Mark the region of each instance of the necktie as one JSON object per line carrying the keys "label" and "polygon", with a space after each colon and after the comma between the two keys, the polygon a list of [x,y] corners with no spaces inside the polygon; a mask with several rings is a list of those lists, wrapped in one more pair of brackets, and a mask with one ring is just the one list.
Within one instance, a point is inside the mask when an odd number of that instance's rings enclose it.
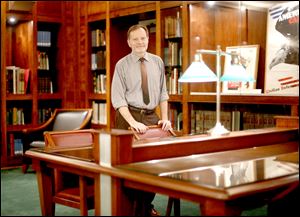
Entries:
{"label": "necktie", "polygon": [[149,102],[149,94],[148,89],[147,74],[146,67],[144,62],[145,60],[144,58],[140,58],[141,64],[141,71],[142,83],[141,88],[142,86],[143,95],[143,99],[145,104],[148,104]]}

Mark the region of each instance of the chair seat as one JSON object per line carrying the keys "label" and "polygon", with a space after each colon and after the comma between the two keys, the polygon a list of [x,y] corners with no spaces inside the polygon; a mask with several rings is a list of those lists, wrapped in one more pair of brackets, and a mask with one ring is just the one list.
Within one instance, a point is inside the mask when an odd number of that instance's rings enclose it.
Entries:
{"label": "chair seat", "polygon": [[30,147],[35,148],[44,148],[45,146],[45,142],[43,141],[34,141],[30,143]]}

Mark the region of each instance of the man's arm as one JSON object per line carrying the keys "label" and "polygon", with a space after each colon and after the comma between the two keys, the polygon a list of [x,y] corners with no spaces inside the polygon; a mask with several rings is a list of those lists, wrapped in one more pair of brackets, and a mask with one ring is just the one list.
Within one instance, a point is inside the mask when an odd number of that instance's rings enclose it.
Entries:
{"label": "man's arm", "polygon": [[134,128],[137,132],[141,133],[145,133],[148,128],[147,126],[142,123],[136,121],[131,114],[127,106],[123,106],[118,109],[118,110],[120,113],[130,126],[130,127]]}
{"label": "man's arm", "polygon": [[160,104],[161,119],[158,123],[158,124],[162,124],[162,129],[164,130],[168,130],[172,128],[171,123],[168,119],[168,101],[166,100],[167,101],[162,101]]}

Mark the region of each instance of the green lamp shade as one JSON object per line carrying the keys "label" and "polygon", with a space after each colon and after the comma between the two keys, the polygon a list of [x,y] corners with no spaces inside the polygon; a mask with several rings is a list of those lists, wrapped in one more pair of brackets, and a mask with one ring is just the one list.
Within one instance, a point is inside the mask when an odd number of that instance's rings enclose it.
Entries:
{"label": "green lamp shade", "polygon": [[217,81],[217,77],[201,60],[200,62],[196,61],[198,62],[193,62],[179,79],[178,81],[181,82],[215,82]]}

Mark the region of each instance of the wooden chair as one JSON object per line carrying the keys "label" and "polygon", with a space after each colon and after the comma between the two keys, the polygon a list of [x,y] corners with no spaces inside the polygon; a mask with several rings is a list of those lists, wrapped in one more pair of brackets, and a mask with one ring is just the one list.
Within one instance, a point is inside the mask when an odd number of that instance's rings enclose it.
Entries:
{"label": "wooden chair", "polygon": [[[92,113],[92,109],[86,108],[88,109],[56,109],[51,117],[42,125],[37,127],[24,129],[22,130],[23,136],[24,152],[30,148],[38,148],[45,147],[44,135],[42,134],[46,131],[59,131],[76,130],[89,128],[91,123]],[[22,169],[23,173],[26,173],[28,168],[32,161],[28,158],[24,157],[23,162]]]}
{"label": "wooden chair", "polygon": [[[79,209],[82,216],[88,216],[88,210],[94,208],[94,179],[76,175],[60,171],[57,168],[54,172],[54,186],[53,205],[54,209],[56,203],[67,206]],[[97,135],[94,130],[90,129],[85,130],[61,131],[44,132],[46,150],[50,151],[54,151],[58,149],[82,148],[87,147],[93,148],[95,141],[99,140],[94,138]],[[70,185],[69,181],[75,179],[78,181]]]}
{"label": "wooden chair", "polygon": [[[149,139],[156,138],[172,137],[176,136],[176,133],[172,130],[170,130],[166,131],[162,130],[161,126],[157,125],[152,125],[147,127],[149,127],[149,128],[146,132],[142,134],[137,132],[132,128],[128,128],[133,132],[135,140]],[[176,198],[170,197],[169,196],[168,203],[166,212],[166,216],[170,216],[172,209],[174,203],[174,215],[176,216],[180,216],[180,200]]]}

